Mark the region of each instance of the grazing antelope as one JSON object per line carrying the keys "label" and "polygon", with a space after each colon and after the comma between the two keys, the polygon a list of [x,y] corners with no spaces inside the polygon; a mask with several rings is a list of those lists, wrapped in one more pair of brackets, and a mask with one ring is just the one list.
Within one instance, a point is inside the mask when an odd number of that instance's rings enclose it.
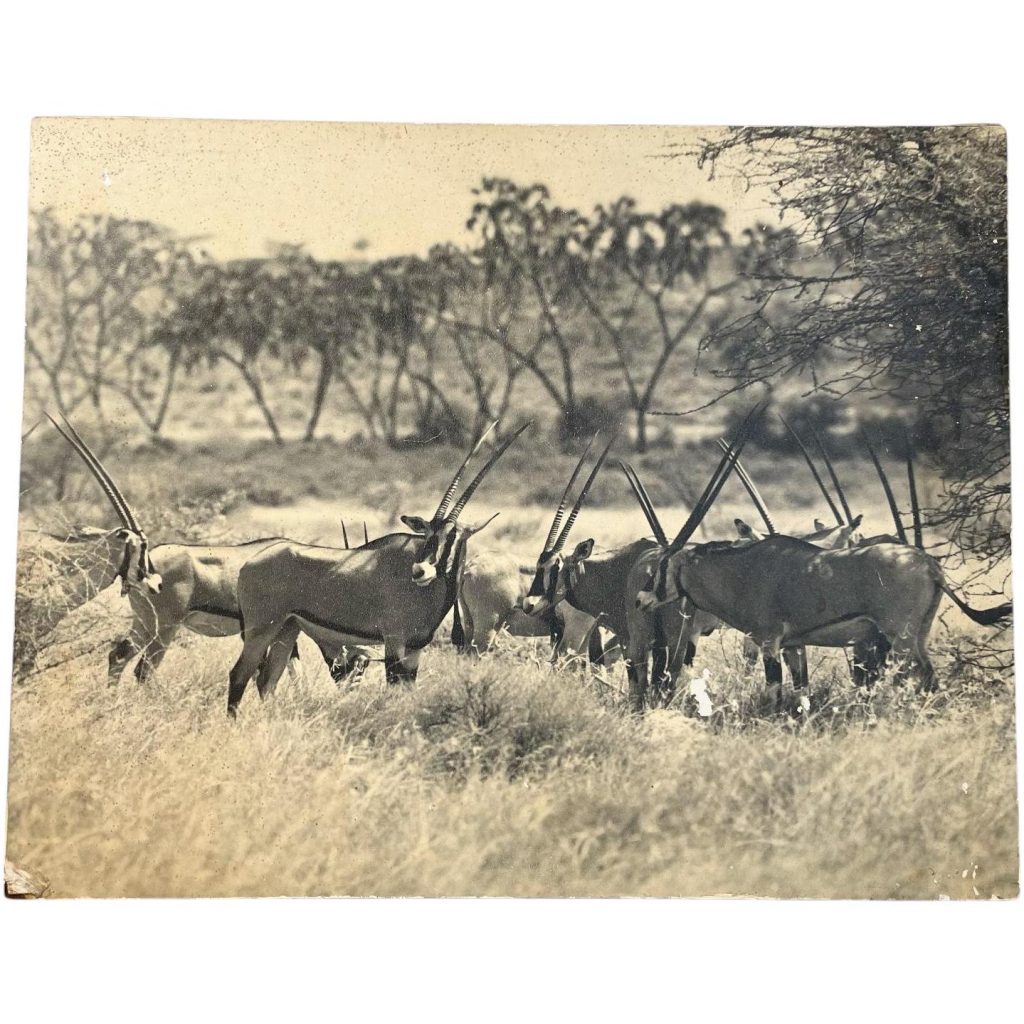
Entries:
{"label": "grazing antelope", "polygon": [[358,549],[348,550],[284,541],[258,554],[240,570],[238,592],[243,624],[243,650],[229,677],[227,713],[234,717],[249,680],[258,672],[257,689],[261,698],[272,692],[284,668],[284,663],[300,632],[329,645],[383,643],[387,682],[415,681],[420,655],[453,605],[470,537],[484,528],[462,525],[458,519],[477,488],[502,455],[530,424],[524,425],[497,447],[453,506],[452,500],[465,468],[496,424],[492,424],[464,459],[430,521],[414,516],[400,517],[415,533],[385,535]]}
{"label": "grazing antelope", "polygon": [[[975,611],[950,589],[936,560],[919,548],[884,542],[826,551],[797,538],[776,535],[741,546],[720,542],[682,547],[687,537],[685,528],[659,560],[655,573],[635,599],[638,607],[653,609],[684,598],[752,637],[764,651],[774,654],[788,646],[844,647],[859,642],[872,642],[880,632],[900,665],[900,672],[916,671],[924,688],[934,689],[934,670],[927,651],[927,638],[942,594],[947,594],[975,623],[994,626],[1010,616],[1012,603]],[[715,474],[727,476],[732,466],[719,467]],[[870,666],[874,676],[882,666]]]}
{"label": "grazing antelope", "polygon": [[[236,591],[240,567],[252,556],[286,540],[281,537],[264,538],[234,545],[160,544],[151,548],[133,510],[99,459],[65,418],[66,430],[51,418],[52,424],[83,461],[102,488],[123,526],[109,531],[88,527],[80,528],[64,540],[73,552],[61,559],[74,564],[77,577],[75,593],[83,603],[120,578],[122,595],[127,595],[134,619],[127,636],[113,644],[108,656],[108,685],[115,685],[127,664],[140,654],[134,676],[142,684],[159,665],[181,627],[210,638],[236,635],[242,627]],[[336,681],[365,667],[368,652],[361,650],[320,647]]]}

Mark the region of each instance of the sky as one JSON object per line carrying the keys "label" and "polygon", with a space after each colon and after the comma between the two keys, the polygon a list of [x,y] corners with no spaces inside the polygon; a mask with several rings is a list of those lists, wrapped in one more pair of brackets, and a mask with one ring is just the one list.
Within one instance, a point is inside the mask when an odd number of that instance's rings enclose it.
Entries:
{"label": "sky", "polygon": [[363,255],[372,258],[424,252],[438,241],[466,242],[465,223],[473,201],[471,190],[486,174],[548,184],[555,202],[585,210],[628,193],[646,208],[699,199],[725,207],[732,230],[773,216],[764,195],[746,192],[741,183],[722,174],[712,182],[691,158],[666,159],[672,145],[694,143],[702,132],[691,128],[629,127],[469,126],[107,118],[39,118],[32,125],[30,204],[33,209],[50,207],[63,219],[94,213],[159,222],[186,237],[203,236],[202,247],[219,260],[266,255],[271,244],[299,243],[320,259],[345,259],[360,255],[353,246],[361,240],[370,242]]}

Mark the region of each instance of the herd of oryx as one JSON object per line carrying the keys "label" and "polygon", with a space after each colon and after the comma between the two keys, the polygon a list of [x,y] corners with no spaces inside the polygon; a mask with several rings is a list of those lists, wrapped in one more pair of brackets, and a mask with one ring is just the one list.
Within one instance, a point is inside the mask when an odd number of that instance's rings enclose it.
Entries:
{"label": "herd of oryx", "polygon": [[[138,656],[135,674],[141,683],[159,664],[180,627],[208,636],[242,635],[243,649],[229,675],[227,709],[233,717],[253,675],[261,698],[270,693],[297,650],[301,632],[318,645],[336,680],[362,672],[370,658],[367,646],[382,645],[388,683],[415,681],[419,658],[449,612],[453,612],[452,641],[467,654],[485,651],[501,628],[551,637],[556,650],[574,646],[599,663],[615,648],[624,652],[632,710],[669,703],[683,667],[691,663],[700,637],[724,625],[744,633],[748,659],[762,657],[767,684],[779,702],[785,661],[796,690],[807,694],[807,646],[852,648],[854,682],[869,687],[891,660],[895,672],[914,675],[927,690],[935,686],[927,639],[943,592],[979,625],[995,625],[1010,617],[1011,603],[979,612],[952,592],[937,561],[924,550],[912,462],[907,463],[914,539],[908,538],[888,479],[874,450],[868,447],[892,512],[897,533],[863,537],[825,449],[818,444],[839,499],[837,507],[804,443],[793,433],[838,523],[801,536],[780,535],[739,457],[767,403],[749,412],[730,443],[720,442],[722,457],[685,523],[670,541],[635,470],[620,463],[653,535],[597,554],[590,538],[565,551],[575,520],[613,444],[603,448],[566,516],[570,496],[590,454],[589,444],[570,477],[535,565],[524,569],[510,552],[468,550],[476,528],[459,521],[474,493],[528,424],[503,439],[456,498],[462,477],[496,423],[483,434],[461,463],[431,518],[400,517],[411,532],[387,534],[354,547],[335,548],[273,537],[233,545],[165,544],[151,546],[132,509],[96,455],[69,422],[52,423],[94,474],[123,524],[114,531],[90,530],[67,541],[92,545],[91,570],[102,587],[118,579],[134,613],[130,632],[109,650],[109,681],[114,683],[129,661]],[[734,469],[765,525],[763,533],[736,519],[737,537],[704,543],[690,540]],[[596,623],[613,636],[602,646]]]}

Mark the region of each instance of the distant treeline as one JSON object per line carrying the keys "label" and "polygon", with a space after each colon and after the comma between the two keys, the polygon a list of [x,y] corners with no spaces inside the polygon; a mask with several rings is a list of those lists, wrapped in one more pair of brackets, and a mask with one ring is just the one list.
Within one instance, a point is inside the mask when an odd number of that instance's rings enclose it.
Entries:
{"label": "distant treeline", "polygon": [[[355,262],[316,260],[298,246],[279,246],[270,258],[217,262],[162,226],[95,216],[65,226],[46,210],[32,214],[29,262],[27,347],[30,377],[49,390],[45,400],[67,414],[83,406],[102,419],[109,400],[134,412],[149,435],[161,435],[183,376],[199,376],[219,365],[229,366],[243,381],[272,438],[315,437],[325,408],[335,402],[361,421],[366,435],[397,446],[414,441],[462,443],[493,419],[511,422],[526,391],[533,407],[546,404],[563,443],[621,422],[639,452],[651,444],[650,413],[691,401],[695,389],[680,394],[664,382],[702,369],[706,378],[733,376],[742,339],[726,331],[745,314],[751,277],[801,253],[791,231],[762,227],[731,238],[721,208],[696,202],[647,212],[625,197],[588,215],[554,205],[545,187],[487,178],[476,192],[469,218],[475,244],[465,249],[438,245],[428,255]],[[272,393],[289,374],[313,381],[301,422],[283,422]],[[787,443],[777,431],[762,440]],[[837,415],[826,411],[822,422],[829,427]],[[775,315],[789,315],[781,302]]]}

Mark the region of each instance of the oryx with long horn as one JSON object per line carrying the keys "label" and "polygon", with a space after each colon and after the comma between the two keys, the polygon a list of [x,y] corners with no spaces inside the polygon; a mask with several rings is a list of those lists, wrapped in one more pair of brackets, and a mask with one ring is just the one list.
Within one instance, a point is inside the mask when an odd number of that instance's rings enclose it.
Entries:
{"label": "oryx with long horn", "polygon": [[530,426],[525,424],[500,444],[455,503],[451,504],[464,470],[496,423],[492,425],[464,459],[430,521],[414,516],[402,516],[402,521],[416,532],[385,535],[356,550],[283,542],[252,558],[239,575],[239,600],[243,621],[244,650],[230,672],[227,708],[233,717],[249,681],[258,670],[257,689],[262,698],[272,691],[283,670],[287,654],[301,631],[317,641],[338,644],[383,644],[387,682],[415,681],[420,655],[455,602],[458,580],[465,562],[468,541],[480,528],[460,523],[461,514],[477,488],[511,444]]}
{"label": "oryx with long horn", "polygon": [[[586,462],[594,439],[588,444],[572,473],[557,507],[542,550],[537,560],[523,608],[528,615],[541,616],[564,603],[592,617],[609,630],[623,650],[629,650],[629,632],[625,588],[626,579],[632,565],[647,552],[658,549],[658,540],[643,538],[611,551],[594,554],[594,538],[582,541],[567,555],[563,549],[584,502],[614,443],[614,436],[598,458],[566,518],[565,513],[569,497]],[[631,695],[647,688],[636,683],[635,677],[647,664],[635,665],[627,660]],[[662,670],[659,662],[657,669],[659,676]]]}
{"label": "oryx with long horn", "polygon": [[934,670],[927,649],[928,635],[942,595],[947,594],[975,623],[997,626],[1013,612],[1010,602],[984,611],[973,609],[950,589],[936,560],[920,549],[900,543],[881,542],[837,550],[823,550],[797,538],[775,535],[751,544],[711,543],[667,551],[654,575],[637,599],[638,607],[653,608],[688,597],[696,607],[717,616],[752,637],[764,650],[774,653],[787,646],[843,647],[884,637],[901,672],[916,672],[926,690],[934,687]]}
{"label": "oryx with long horn", "polygon": [[[700,638],[722,625],[720,617],[695,607],[685,597],[676,604],[664,603],[653,609],[640,605],[635,600],[667,553],[686,544],[716,499],[734,467],[740,477],[767,529],[774,534],[775,527],[759,492],[738,458],[767,403],[761,403],[750,411],[738,431],[732,446],[720,442],[723,453],[715,472],[676,538],[670,542],[658,519],[650,499],[637,474],[628,466],[623,466],[634,494],[658,541],[658,547],[639,558],[630,569],[626,582],[626,599],[629,628],[629,661],[639,668],[631,682],[638,692],[631,693],[633,706],[639,710],[645,703],[646,661],[650,653],[654,653],[653,688],[654,701],[671,699],[681,666],[691,664]],[[787,649],[783,652],[797,688],[806,687],[806,662],[801,649]],[[782,669],[776,654],[767,653],[764,659],[766,677],[770,685],[781,684]],[[666,637],[673,639],[670,648],[658,658],[658,646],[664,644]],[[748,664],[760,654],[758,649],[752,658],[747,651]]]}
{"label": "oryx with long horn", "polygon": [[[151,546],[139,520],[100,459],[66,418],[64,428],[49,416],[56,430],[80,457],[106,495],[123,526],[110,531],[86,526],[59,540],[76,552],[72,557],[63,556],[89,584],[77,587],[83,603],[120,578],[122,594],[127,596],[134,617],[127,636],[113,644],[108,656],[108,685],[115,685],[128,662],[140,655],[134,674],[141,684],[158,667],[180,628],[213,638],[239,634],[242,625],[237,595],[238,575],[242,565],[255,554],[286,539],[281,537],[263,538],[234,545],[162,544]],[[366,651],[320,648],[336,682],[364,666]]]}

